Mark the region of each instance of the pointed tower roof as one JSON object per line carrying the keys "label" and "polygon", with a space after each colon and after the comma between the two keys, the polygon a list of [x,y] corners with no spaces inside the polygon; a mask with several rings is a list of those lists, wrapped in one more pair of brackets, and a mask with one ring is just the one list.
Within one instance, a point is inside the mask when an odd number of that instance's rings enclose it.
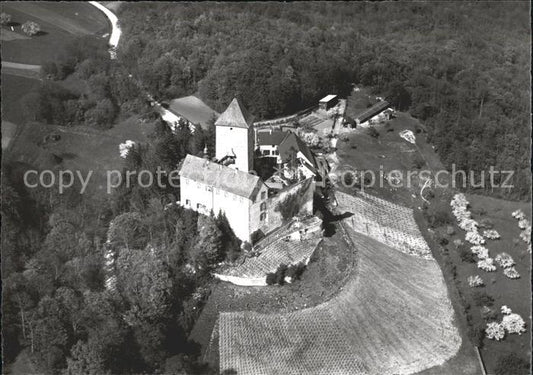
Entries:
{"label": "pointed tower roof", "polygon": [[227,126],[245,128],[249,128],[252,124],[252,117],[240,103],[237,98],[234,98],[225,111],[218,118],[215,123],[216,126]]}

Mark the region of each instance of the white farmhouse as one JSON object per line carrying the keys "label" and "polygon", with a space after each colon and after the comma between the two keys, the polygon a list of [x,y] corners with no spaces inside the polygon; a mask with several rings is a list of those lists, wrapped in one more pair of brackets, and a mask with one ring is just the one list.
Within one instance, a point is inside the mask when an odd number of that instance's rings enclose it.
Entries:
{"label": "white farmhouse", "polygon": [[267,187],[258,176],[191,155],[187,155],[180,171],[180,200],[182,205],[187,208],[192,209],[200,213],[208,215],[212,212],[216,215],[221,211],[225,214],[236,236],[245,241],[250,241],[250,235],[254,232],[267,226],[267,200],[268,196]]}

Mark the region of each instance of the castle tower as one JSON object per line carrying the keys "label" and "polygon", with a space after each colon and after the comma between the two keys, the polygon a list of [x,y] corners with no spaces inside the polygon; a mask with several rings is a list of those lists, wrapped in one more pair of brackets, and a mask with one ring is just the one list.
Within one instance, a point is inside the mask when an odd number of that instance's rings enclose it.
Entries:
{"label": "castle tower", "polygon": [[228,156],[236,158],[234,166],[239,170],[247,172],[253,170],[254,141],[253,126],[252,118],[235,97],[225,111],[220,116],[215,123],[216,129],[216,157],[219,161]]}

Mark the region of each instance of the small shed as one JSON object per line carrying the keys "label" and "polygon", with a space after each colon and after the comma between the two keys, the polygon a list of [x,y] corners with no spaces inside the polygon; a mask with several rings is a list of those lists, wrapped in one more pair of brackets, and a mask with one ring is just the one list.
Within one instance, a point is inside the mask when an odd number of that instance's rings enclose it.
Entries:
{"label": "small shed", "polygon": [[319,101],[319,109],[326,110],[327,110],[333,107],[338,103],[338,99],[337,95],[327,95]]}

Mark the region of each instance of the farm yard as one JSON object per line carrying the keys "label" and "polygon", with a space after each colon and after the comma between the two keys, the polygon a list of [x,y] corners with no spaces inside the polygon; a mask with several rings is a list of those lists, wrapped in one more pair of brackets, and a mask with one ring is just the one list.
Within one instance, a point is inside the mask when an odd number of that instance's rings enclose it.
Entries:
{"label": "farm yard", "polygon": [[[396,118],[381,124],[372,126],[380,135],[374,138],[366,129],[361,128],[340,130],[336,153],[328,155],[333,173],[338,172],[336,177],[340,178],[342,171],[348,171],[357,176],[361,176],[361,171],[373,171],[375,178],[375,184],[371,186],[367,183],[364,188],[358,185],[344,186],[338,182],[337,188],[350,194],[362,190],[397,203],[411,207],[419,204],[419,192],[423,185],[417,174],[412,173],[409,185],[407,181],[407,172],[428,169],[432,171],[439,171],[443,167],[437,164],[438,159],[431,148],[426,142],[425,134],[416,132],[421,129],[417,120],[404,113],[396,113]],[[404,177],[401,184],[388,184],[387,175],[394,170],[400,171]],[[416,146],[410,143],[400,137],[399,132],[406,129],[414,132],[416,136]],[[370,179],[370,172],[365,176]],[[380,173],[384,174],[382,180],[380,177]]]}
{"label": "farm yard", "polygon": [[[384,374],[393,373],[400,374],[417,372],[443,363],[455,355],[461,344],[461,339],[453,322],[453,311],[440,269],[435,261],[410,256],[349,229],[349,233],[358,255],[358,263],[353,275],[340,293],[329,301],[312,308],[286,313],[229,312],[220,314],[218,326],[219,332],[220,370],[233,370],[237,373],[275,373],[298,374],[302,373],[329,374]],[[477,373],[476,363],[472,362],[465,369],[465,373]]]}

